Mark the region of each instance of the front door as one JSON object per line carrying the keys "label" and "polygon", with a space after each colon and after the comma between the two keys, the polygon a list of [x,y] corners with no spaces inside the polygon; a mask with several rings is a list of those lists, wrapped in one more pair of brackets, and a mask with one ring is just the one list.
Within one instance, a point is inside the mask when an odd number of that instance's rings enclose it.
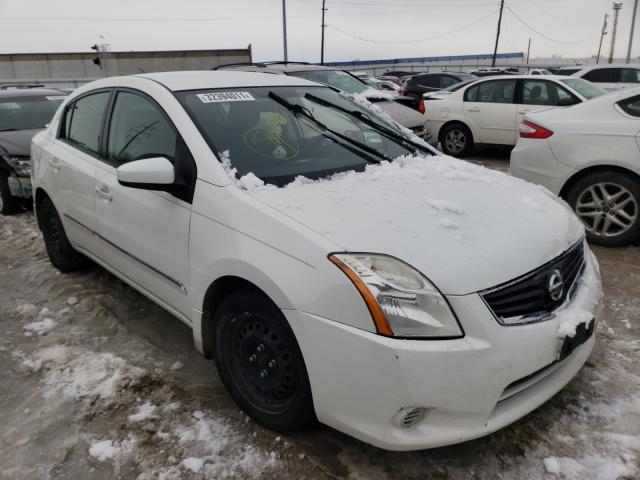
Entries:
{"label": "front door", "polygon": [[105,161],[97,168],[95,184],[98,229],[103,251],[101,257],[115,270],[185,321],[189,321],[190,305],[188,298],[189,280],[188,246],[191,206],[189,199],[180,198],[168,192],[126,187],[118,183],[116,170],[119,165],[144,158],[165,157],[175,165],[186,158],[192,160],[177,131],[166,115],[157,104],[147,97],[133,91],[121,90],[116,93],[108,126]]}
{"label": "front door", "polygon": [[518,96],[517,115],[515,126],[517,130],[525,115],[533,111],[538,111],[547,110],[553,108],[570,106],[575,104],[580,103],[580,99],[563,87],[554,82],[540,79],[526,79],[521,81],[522,87]]}

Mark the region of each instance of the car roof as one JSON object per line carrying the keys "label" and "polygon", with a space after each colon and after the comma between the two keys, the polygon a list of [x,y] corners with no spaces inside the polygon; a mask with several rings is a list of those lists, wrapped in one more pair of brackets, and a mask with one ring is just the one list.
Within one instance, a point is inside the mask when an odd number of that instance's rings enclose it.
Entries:
{"label": "car roof", "polygon": [[36,96],[42,96],[55,95],[53,96],[67,95],[67,93],[60,90],[45,88],[8,88],[0,90],[0,99],[23,97]]}
{"label": "car roof", "polygon": [[588,71],[593,70],[613,68],[640,68],[640,64],[633,64],[609,64],[587,65],[565,66],[558,69],[559,71],[566,70]]}
{"label": "car roof", "polygon": [[238,71],[243,71],[258,72],[276,74],[285,74],[304,71],[336,71],[341,69],[331,67],[293,62],[291,63],[266,63],[244,64],[232,64],[227,66],[223,65],[216,68],[221,71],[225,71],[229,70]]}
{"label": "car roof", "polygon": [[[273,86],[317,86],[322,84],[292,76],[267,74],[233,70],[229,71],[184,71],[164,72],[134,75],[137,77],[145,78],[159,83],[172,91],[195,90],[225,88],[252,87]],[[118,76],[112,80],[117,81]]]}

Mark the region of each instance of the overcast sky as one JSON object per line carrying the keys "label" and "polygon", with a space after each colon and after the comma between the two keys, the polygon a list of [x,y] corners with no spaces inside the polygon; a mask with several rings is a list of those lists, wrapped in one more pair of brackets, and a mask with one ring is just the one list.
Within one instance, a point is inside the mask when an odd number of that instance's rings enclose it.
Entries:
{"label": "overcast sky", "polygon": [[[243,48],[252,43],[255,60],[282,59],[282,41],[281,0],[0,0],[0,53],[86,51],[103,36],[114,51]],[[485,53],[492,52],[500,0],[327,0],[325,61]],[[605,12],[612,13],[610,0],[506,0],[499,52],[526,51],[528,38],[532,37],[532,57],[548,57],[554,54],[578,58],[595,55]],[[289,60],[319,61],[320,52],[321,0],[287,0]],[[625,57],[634,0],[625,0],[620,16],[615,56]],[[635,58],[640,54],[640,34],[637,34],[633,54]],[[610,35],[606,35],[602,54],[608,54]]]}

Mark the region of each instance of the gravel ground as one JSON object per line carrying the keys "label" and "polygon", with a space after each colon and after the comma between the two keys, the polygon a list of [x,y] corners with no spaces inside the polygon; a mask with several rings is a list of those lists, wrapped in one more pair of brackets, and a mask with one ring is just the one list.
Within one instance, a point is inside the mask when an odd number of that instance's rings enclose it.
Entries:
{"label": "gravel ground", "polygon": [[[176,319],[100,268],[69,275],[60,274],[49,264],[32,214],[0,218],[0,320],[4,334],[0,342],[0,461],[0,479],[90,478],[95,479],[259,478],[450,479],[640,479],[640,248],[613,249],[595,248],[602,270],[607,307],[597,327],[597,346],[585,367],[561,393],[522,420],[488,437],[452,447],[409,453],[383,452],[321,425],[305,433],[285,437],[266,430],[247,418],[229,399],[212,364],[194,350],[190,331]],[[505,170],[508,164],[508,153],[479,153],[472,161]]]}

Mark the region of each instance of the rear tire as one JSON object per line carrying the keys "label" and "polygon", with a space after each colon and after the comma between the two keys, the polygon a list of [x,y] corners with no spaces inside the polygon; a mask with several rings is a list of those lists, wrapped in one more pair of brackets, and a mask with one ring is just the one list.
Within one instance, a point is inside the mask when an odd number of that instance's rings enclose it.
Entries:
{"label": "rear tire", "polygon": [[48,197],[43,199],[39,206],[38,210],[39,224],[42,231],[46,250],[51,262],[55,268],[63,272],[72,272],[86,267],[90,265],[90,260],[86,257],[75,250],[70,244],[59,216],[51,200]]}
{"label": "rear tire", "polygon": [[249,289],[232,293],[219,305],[212,319],[215,333],[215,362],[221,378],[227,390],[236,403],[255,420],[270,429],[285,433],[303,430],[315,421],[315,414],[306,367],[296,339],[282,312],[263,294]]}
{"label": "rear tire", "polygon": [[8,178],[6,175],[0,174],[0,213],[4,215],[11,215],[22,212],[22,199],[11,195],[8,183]]}
{"label": "rear tire", "polygon": [[472,134],[469,128],[465,125],[461,123],[454,123],[444,127],[440,135],[441,150],[447,155],[455,157],[462,157],[468,155],[474,149],[474,143]]}
{"label": "rear tire", "polygon": [[597,171],[584,176],[571,186],[566,195],[567,201],[574,211],[583,222],[587,231],[587,239],[592,243],[610,247],[617,247],[635,243],[640,241],[640,182],[631,176],[620,171]]}

